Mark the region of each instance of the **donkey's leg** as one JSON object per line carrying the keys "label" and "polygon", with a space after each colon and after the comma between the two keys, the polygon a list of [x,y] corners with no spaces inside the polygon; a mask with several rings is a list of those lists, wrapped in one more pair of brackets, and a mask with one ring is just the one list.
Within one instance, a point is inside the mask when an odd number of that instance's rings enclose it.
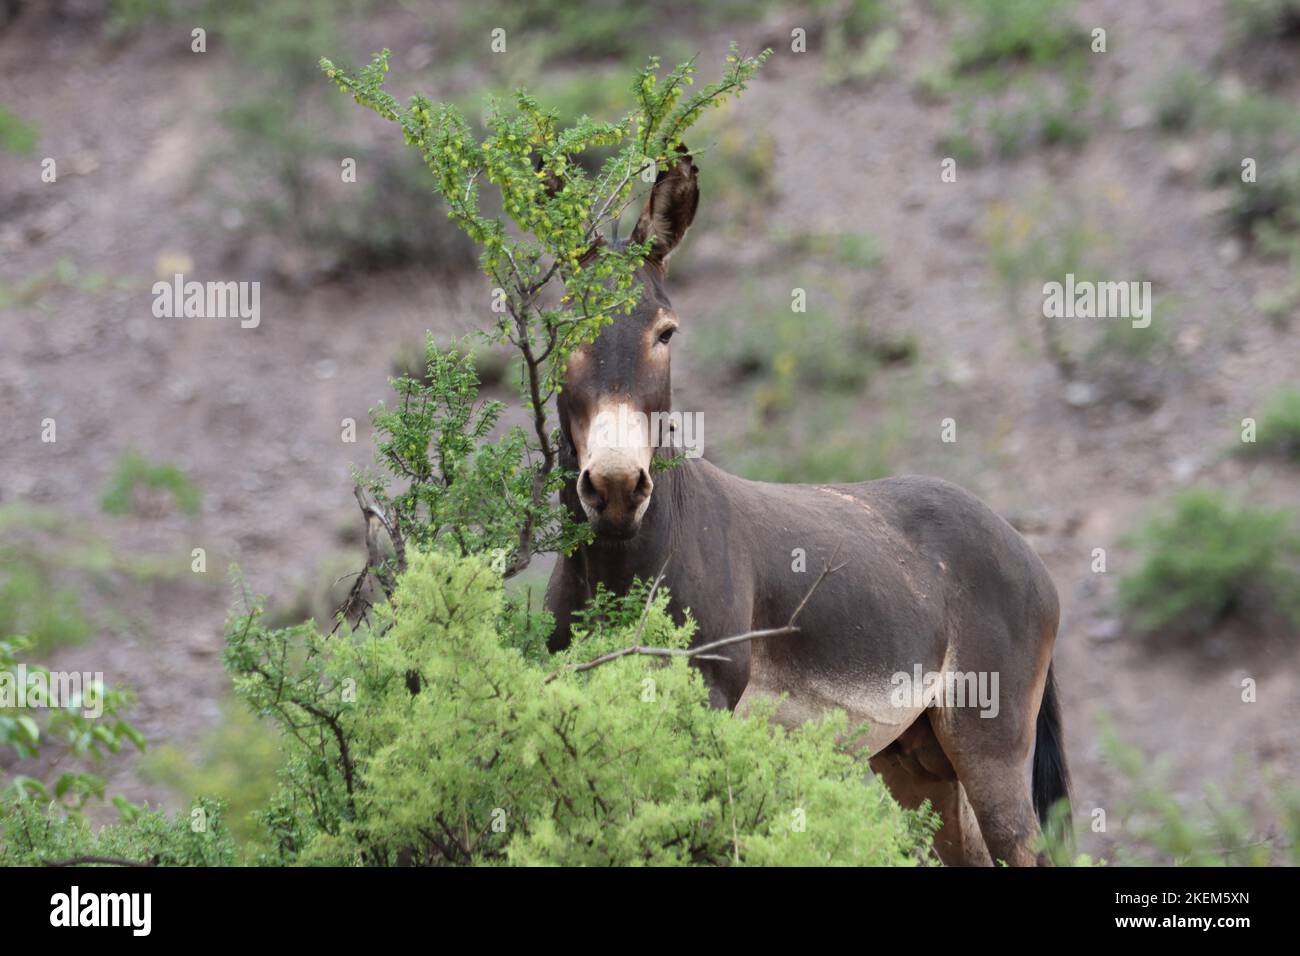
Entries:
{"label": "donkey's leg", "polygon": [[1036,707],[1028,706],[1030,699],[1037,701],[1042,686],[1039,681],[1032,696],[1027,693],[1017,700],[1004,700],[997,717],[984,718],[977,707],[934,708],[929,712],[936,737],[955,769],[976,816],[987,848],[993,859],[1014,866],[1034,866],[1038,861],[1031,847],[1040,829],[1033,807],[1026,769],[1027,761],[1034,739]]}
{"label": "donkey's leg", "polygon": [[923,714],[899,739],[871,758],[870,765],[902,806],[915,810],[927,798],[943,822],[934,839],[934,850],[946,866],[990,866],[991,860],[982,838],[977,820],[954,769],[934,734],[927,715]]}

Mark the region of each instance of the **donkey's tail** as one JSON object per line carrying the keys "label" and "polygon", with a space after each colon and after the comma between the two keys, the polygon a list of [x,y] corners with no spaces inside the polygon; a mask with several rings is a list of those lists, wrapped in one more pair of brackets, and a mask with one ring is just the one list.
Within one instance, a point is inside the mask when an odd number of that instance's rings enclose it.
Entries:
{"label": "donkey's tail", "polygon": [[[1032,790],[1033,804],[1041,825],[1046,827],[1050,809],[1061,799],[1069,800],[1069,775],[1064,746],[1059,698],[1052,668],[1049,664],[1044,693],[1037,718],[1035,747],[1032,772]],[[1070,817],[1067,805],[1063,822],[1068,833]]]}

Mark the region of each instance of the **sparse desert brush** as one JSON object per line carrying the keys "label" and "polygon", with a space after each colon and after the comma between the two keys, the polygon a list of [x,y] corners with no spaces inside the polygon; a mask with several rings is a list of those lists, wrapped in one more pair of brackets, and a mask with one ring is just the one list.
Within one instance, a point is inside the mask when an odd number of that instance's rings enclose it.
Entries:
{"label": "sparse desert brush", "polygon": [[1205,155],[1200,168],[1209,185],[1230,190],[1222,215],[1224,229],[1255,242],[1264,254],[1285,255],[1300,236],[1300,161],[1295,158],[1300,145],[1300,116],[1286,98],[1255,89],[1212,80],[1185,67],[1174,71],[1157,85],[1152,102],[1157,125],[1163,132],[1205,139],[1196,156]]}
{"label": "sparse desert brush", "polygon": [[7,151],[24,155],[30,154],[39,139],[39,135],[35,127],[25,122],[0,103],[0,151]]}
{"label": "sparse desert brush", "polygon": [[160,507],[160,497],[169,499],[179,510],[188,515],[196,515],[200,510],[201,492],[178,466],[168,462],[154,462],[134,450],[127,450],[120,457],[117,468],[101,501],[102,508],[107,513],[121,515],[148,508],[150,504]]}
{"label": "sparse desert brush", "polygon": [[1263,42],[1300,39],[1300,0],[1228,0],[1227,12],[1233,37],[1238,43]]}
{"label": "sparse desert brush", "polygon": [[1278,390],[1266,406],[1258,426],[1257,442],[1243,447],[1254,453],[1276,454],[1295,462],[1300,462],[1300,388],[1289,385]]}
{"label": "sparse desert brush", "polygon": [[1137,549],[1137,567],[1120,580],[1120,599],[1134,627],[1143,634],[1178,633],[1201,636],[1233,618],[1264,626],[1278,620],[1293,623],[1300,620],[1300,534],[1295,529],[1295,515],[1286,509],[1269,509],[1232,501],[1219,492],[1194,488],[1177,495],[1163,512],[1153,517],[1132,537]]}
{"label": "sparse desert brush", "polygon": [[1041,66],[1050,64],[1069,54],[1084,33],[1070,18],[1073,0],[971,0],[957,6],[964,19],[952,43],[952,53],[955,65],[960,71],[975,71],[1010,62],[1026,62]]}

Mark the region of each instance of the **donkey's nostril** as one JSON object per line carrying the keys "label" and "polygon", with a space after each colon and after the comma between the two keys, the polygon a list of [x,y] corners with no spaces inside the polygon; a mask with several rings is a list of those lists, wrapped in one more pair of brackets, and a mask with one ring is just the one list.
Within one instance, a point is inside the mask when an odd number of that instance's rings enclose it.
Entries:
{"label": "donkey's nostril", "polygon": [[653,488],[653,484],[646,469],[642,468],[639,473],[638,481],[633,493],[633,498],[638,502],[642,501],[650,496]]}
{"label": "donkey's nostril", "polygon": [[579,496],[583,499],[597,511],[603,511],[606,504],[605,498],[599,491],[594,483],[589,470],[583,470],[578,483]]}

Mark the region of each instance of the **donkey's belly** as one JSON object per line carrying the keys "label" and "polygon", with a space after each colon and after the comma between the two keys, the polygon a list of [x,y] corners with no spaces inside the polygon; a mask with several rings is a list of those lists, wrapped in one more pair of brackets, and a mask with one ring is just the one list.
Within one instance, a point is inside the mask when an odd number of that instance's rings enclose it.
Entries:
{"label": "donkey's belly", "polygon": [[742,714],[759,698],[781,699],[776,715],[777,722],[790,729],[837,709],[846,712],[851,731],[866,723],[867,734],[853,737],[858,746],[864,745],[873,753],[878,752],[899,737],[926,708],[900,683],[891,681],[895,674],[861,675],[853,678],[819,674],[799,674],[774,664],[760,652],[756,652],[752,661],[750,680],[735,709]]}
{"label": "donkey's belly", "polygon": [[[845,711],[852,731],[866,723],[866,735],[855,734],[853,739],[877,753],[905,732],[927,708],[923,684],[917,689],[916,674],[941,670],[949,649],[949,627],[939,584],[926,575],[916,559],[905,564],[875,555],[844,566],[819,584],[797,621],[799,633],[752,643],[749,679],[738,707],[750,705],[757,696],[782,698],[776,718],[790,728],[835,709]],[[762,627],[789,618],[792,609],[774,603],[755,624]]]}

